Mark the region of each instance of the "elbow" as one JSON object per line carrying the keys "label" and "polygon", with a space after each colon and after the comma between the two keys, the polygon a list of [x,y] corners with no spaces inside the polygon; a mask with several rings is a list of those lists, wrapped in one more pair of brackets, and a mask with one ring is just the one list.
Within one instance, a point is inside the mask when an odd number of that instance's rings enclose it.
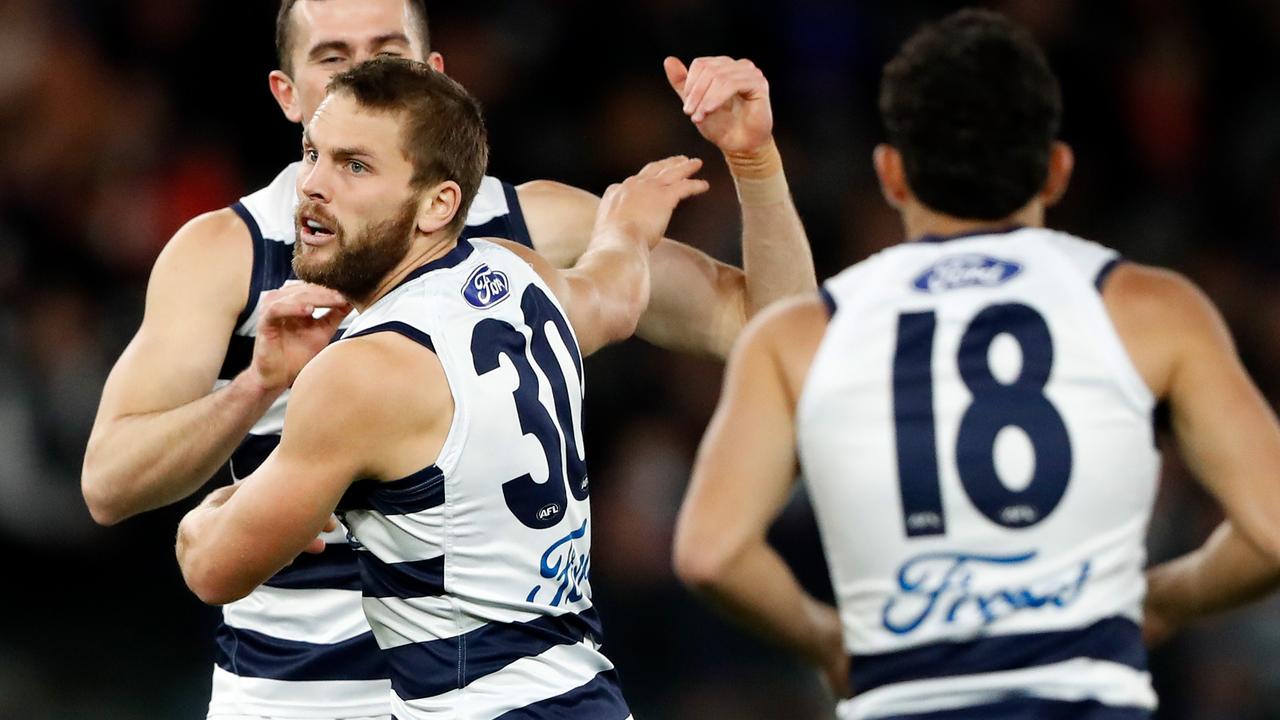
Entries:
{"label": "elbow", "polygon": [[252,591],[254,586],[247,586],[230,568],[229,563],[194,538],[185,519],[179,527],[176,552],[178,562],[185,584],[201,601],[209,605],[224,605],[245,597]]}
{"label": "elbow", "polygon": [[731,562],[731,556],[713,543],[695,537],[690,533],[678,533],[673,549],[673,564],[676,576],[686,587],[701,594],[712,593],[725,582]]}
{"label": "elbow", "polygon": [[81,477],[81,490],[85,503],[94,522],[102,526],[112,526],[126,519],[129,515],[121,505],[117,496],[112,492],[109,480],[91,461],[87,455]]}
{"label": "elbow", "polygon": [[188,588],[205,604],[216,606],[224,605],[243,598],[248,595],[252,588],[245,588],[242,583],[235,582],[235,578],[220,570],[216,564],[189,553],[185,557],[180,554],[179,560],[184,580]]}

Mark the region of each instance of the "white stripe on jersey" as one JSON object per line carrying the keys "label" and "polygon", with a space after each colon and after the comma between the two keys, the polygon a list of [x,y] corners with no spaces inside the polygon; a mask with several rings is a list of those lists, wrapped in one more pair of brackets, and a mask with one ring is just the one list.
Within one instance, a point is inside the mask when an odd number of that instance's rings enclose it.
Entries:
{"label": "white stripe on jersey", "polygon": [[344,513],[345,522],[364,547],[385,562],[403,562],[423,560],[438,557],[444,554],[444,504],[423,511],[400,515],[383,515],[374,511],[360,510],[349,510]]}
{"label": "white stripe on jersey", "polygon": [[499,671],[474,680],[464,688],[454,690],[432,697],[405,701],[393,695],[392,710],[398,716],[464,718],[468,720],[488,720],[510,711],[568,692],[589,682],[599,673],[613,668],[613,664],[589,640],[575,645],[557,645],[537,656],[521,658]]}
{"label": "white stripe on jersey", "polygon": [[490,605],[472,602],[458,596],[435,596],[415,598],[363,598],[364,608],[381,649],[389,649],[415,643],[457,637],[491,624],[479,616],[488,616],[504,623],[527,623],[546,616],[545,613],[531,612],[510,608],[496,608]]}
{"label": "white stripe on jersey", "polygon": [[1070,702],[1094,700],[1110,706],[1133,707],[1154,710],[1157,704],[1149,673],[1121,664],[1084,658],[1076,658],[1064,662],[1012,671],[905,682],[878,688],[839,703],[836,713],[841,720],[868,720],[880,717],[926,713],[999,702],[1012,695]]}
{"label": "white stripe on jersey", "polygon": [[243,599],[223,606],[224,623],[234,628],[253,631],[286,640],[322,644],[331,644],[352,638],[369,631],[369,626],[362,614],[351,612],[351,608],[360,604],[361,592],[357,590],[331,589],[289,589],[261,586]]}
{"label": "white stripe on jersey", "polygon": [[[361,680],[296,682],[238,676],[214,665],[212,680],[212,698],[208,718],[286,718],[302,720],[323,720],[355,718],[386,711],[389,706],[387,699],[392,695],[390,680]],[[389,719],[388,715],[376,716]],[[376,704],[369,701],[376,698]]]}

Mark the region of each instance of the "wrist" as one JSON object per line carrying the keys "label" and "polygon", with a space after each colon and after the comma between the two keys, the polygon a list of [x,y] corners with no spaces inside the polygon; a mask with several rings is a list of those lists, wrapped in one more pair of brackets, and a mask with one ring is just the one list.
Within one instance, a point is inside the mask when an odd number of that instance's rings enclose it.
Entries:
{"label": "wrist", "polygon": [[287,388],[283,387],[275,387],[268,383],[254,367],[251,366],[236,376],[231,385],[240,395],[248,399],[252,404],[266,406],[275,400]]}
{"label": "wrist", "polygon": [[790,194],[777,144],[772,139],[756,150],[739,153],[725,153],[725,159],[735,183],[740,204],[745,207],[754,207],[777,204],[789,201]]}

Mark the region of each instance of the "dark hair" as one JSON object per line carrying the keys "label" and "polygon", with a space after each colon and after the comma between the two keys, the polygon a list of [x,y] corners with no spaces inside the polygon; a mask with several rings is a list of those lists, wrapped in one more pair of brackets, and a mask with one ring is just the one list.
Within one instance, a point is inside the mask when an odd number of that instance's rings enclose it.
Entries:
{"label": "dark hair", "polygon": [[[279,68],[292,75],[293,26],[292,17],[292,10],[299,0],[281,0],[276,20],[275,39]],[[414,17],[421,39],[424,53],[430,50],[430,41],[427,10],[425,0],[407,0]]]}
{"label": "dark hair", "polygon": [[383,57],[364,63],[331,78],[327,89],[330,94],[347,93],[366,109],[398,114],[401,128],[401,149],[413,166],[412,184],[418,189],[447,180],[456,181],[462,190],[462,202],[450,226],[451,230],[460,231],[487,167],[488,154],[487,137],[480,105],[460,84],[423,63],[401,58]]}
{"label": "dark hair", "polygon": [[1029,33],[995,12],[966,9],[916,31],[884,69],[879,104],[890,143],[902,154],[908,183],[916,197],[928,207],[955,217],[991,220],[1007,217],[1030,201],[1041,190],[1047,177],[1051,146],[1060,128],[1062,106],[1060,86],[1044,55]]}

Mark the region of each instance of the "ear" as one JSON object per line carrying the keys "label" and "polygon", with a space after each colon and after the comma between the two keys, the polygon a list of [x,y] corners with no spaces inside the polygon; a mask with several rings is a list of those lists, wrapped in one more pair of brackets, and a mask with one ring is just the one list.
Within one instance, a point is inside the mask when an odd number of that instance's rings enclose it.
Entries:
{"label": "ear", "polygon": [[907,182],[901,153],[889,144],[881,143],[876,146],[873,152],[873,165],[884,197],[887,203],[896,210],[902,210],[911,198],[911,192]]}
{"label": "ear", "polygon": [[441,73],[445,73],[444,59],[440,52],[433,51],[428,54],[425,62],[433,69]]}
{"label": "ear", "polygon": [[297,101],[297,95],[293,81],[282,70],[274,70],[269,75],[269,84],[271,92],[287,119],[295,123],[302,123],[302,113]]}
{"label": "ear", "polygon": [[456,181],[446,180],[428,189],[424,192],[417,216],[417,230],[425,234],[436,232],[448,226],[457,214],[462,202],[462,190]]}
{"label": "ear", "polygon": [[1074,168],[1074,154],[1069,145],[1063,142],[1055,141],[1051,147],[1048,172],[1044,186],[1040,193],[1040,197],[1045,207],[1050,207],[1057,203],[1065,193],[1069,184]]}

